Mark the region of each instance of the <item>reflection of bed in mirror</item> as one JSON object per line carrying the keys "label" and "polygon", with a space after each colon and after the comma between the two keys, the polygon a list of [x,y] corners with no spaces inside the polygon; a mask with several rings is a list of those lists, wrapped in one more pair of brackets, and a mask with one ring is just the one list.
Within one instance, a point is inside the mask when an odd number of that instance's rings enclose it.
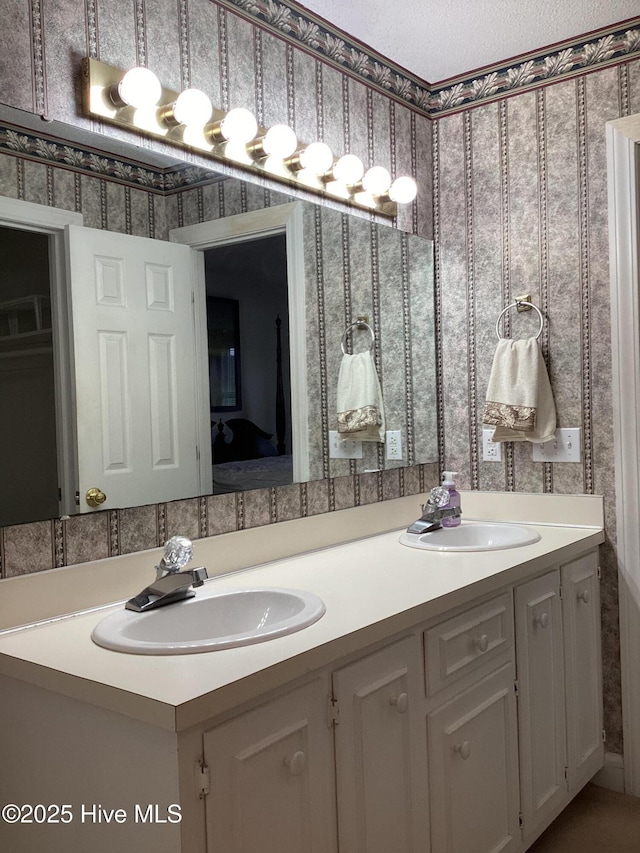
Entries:
{"label": "reflection of bed in mirror", "polygon": [[286,412],[283,388],[281,334],[281,321],[279,315],[276,319],[276,388],[275,411],[276,437],[267,432],[247,418],[234,417],[223,422],[221,418],[217,423],[212,445],[213,457],[213,494],[219,494],[282,485],[293,482],[293,462],[291,453],[286,453]]}

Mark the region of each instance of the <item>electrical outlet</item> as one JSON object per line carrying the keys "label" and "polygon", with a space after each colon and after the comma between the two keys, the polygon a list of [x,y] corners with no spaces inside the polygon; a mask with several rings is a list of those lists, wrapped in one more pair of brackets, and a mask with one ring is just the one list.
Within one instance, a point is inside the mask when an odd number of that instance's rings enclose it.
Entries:
{"label": "electrical outlet", "polygon": [[329,454],[330,458],[341,458],[345,459],[354,458],[362,458],[362,442],[355,440],[342,438],[337,431],[329,431]]}
{"label": "electrical outlet", "polygon": [[564,428],[555,430],[555,439],[543,444],[533,444],[533,448],[532,455],[533,461],[546,462],[581,462],[581,428]]}
{"label": "electrical outlet", "polygon": [[483,453],[483,461],[498,462],[502,460],[501,443],[493,441],[494,429],[482,429]]}
{"label": "electrical outlet", "polygon": [[386,458],[389,460],[402,460],[402,434],[400,430],[388,430],[385,435],[386,441]]}

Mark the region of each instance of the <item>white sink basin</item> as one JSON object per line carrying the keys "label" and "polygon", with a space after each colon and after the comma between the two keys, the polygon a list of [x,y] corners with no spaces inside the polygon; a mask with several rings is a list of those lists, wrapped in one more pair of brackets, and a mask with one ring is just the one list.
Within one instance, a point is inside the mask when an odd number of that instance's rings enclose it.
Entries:
{"label": "white sink basin", "polygon": [[135,654],[160,655],[198,653],[258,643],[301,630],[319,620],[325,612],[325,604],[315,595],[305,591],[275,588],[240,589],[216,593],[200,592],[196,597],[143,613],[123,609],[109,615],[96,625],[91,635],[94,642],[108,649]]}
{"label": "white sink basin", "polygon": [[411,534],[404,532],[400,537],[400,543],[414,548],[447,552],[468,551],[502,550],[532,544],[540,540],[540,535],[534,530],[523,525],[499,522],[483,522],[464,521],[456,528],[440,528],[432,532],[420,534]]}

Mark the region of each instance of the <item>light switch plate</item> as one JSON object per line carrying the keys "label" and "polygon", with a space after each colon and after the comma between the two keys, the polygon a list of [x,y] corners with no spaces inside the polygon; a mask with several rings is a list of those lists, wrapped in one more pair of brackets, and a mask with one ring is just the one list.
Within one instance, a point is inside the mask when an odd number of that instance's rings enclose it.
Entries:
{"label": "light switch plate", "polygon": [[562,428],[555,431],[555,439],[543,444],[533,444],[533,450],[532,455],[533,461],[544,462],[581,462],[581,428]]}
{"label": "light switch plate", "polygon": [[337,431],[329,431],[329,454],[330,458],[341,458],[345,459],[352,458],[362,458],[362,442],[351,439],[343,439]]}

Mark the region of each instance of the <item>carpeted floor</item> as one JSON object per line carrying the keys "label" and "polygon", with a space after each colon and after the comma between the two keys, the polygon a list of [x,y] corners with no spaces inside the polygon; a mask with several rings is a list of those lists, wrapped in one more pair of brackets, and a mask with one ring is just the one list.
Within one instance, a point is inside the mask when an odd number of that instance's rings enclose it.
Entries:
{"label": "carpeted floor", "polygon": [[630,797],[589,783],[528,851],[528,853],[600,853],[640,853],[640,798]]}

